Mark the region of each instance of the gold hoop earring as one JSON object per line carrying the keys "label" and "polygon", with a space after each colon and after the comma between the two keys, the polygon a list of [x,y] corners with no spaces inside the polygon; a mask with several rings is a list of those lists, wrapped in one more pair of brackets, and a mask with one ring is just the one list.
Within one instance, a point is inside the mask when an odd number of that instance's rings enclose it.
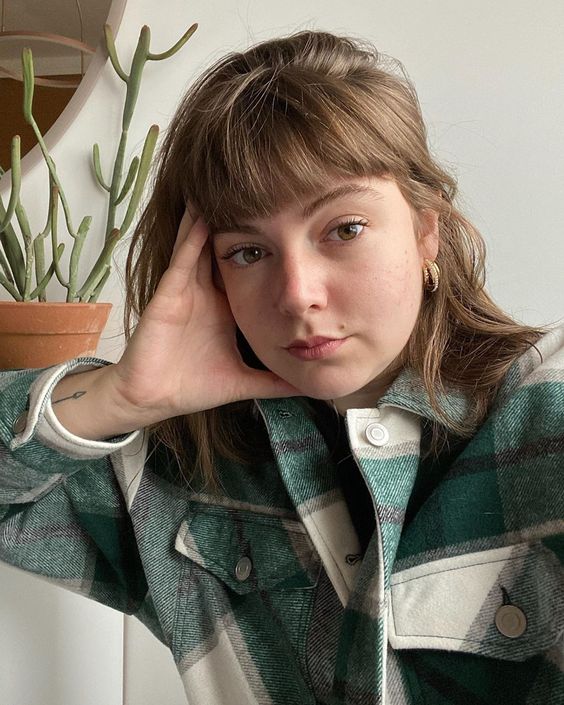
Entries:
{"label": "gold hoop earring", "polygon": [[438,289],[440,276],[440,270],[436,262],[424,258],[424,289],[430,292],[434,292]]}

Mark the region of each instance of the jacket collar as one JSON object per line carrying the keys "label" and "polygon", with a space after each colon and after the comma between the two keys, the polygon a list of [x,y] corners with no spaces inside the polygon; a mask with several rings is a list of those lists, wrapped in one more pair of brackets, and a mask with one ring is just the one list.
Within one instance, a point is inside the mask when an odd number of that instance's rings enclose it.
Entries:
{"label": "jacket collar", "polygon": [[[425,387],[421,378],[412,368],[404,368],[397,376],[387,390],[377,402],[374,407],[391,406],[401,408],[414,413],[423,418],[444,425],[444,421],[432,407],[429,394]],[[437,402],[440,408],[444,410],[453,421],[462,424],[471,420],[474,406],[470,393],[457,387],[445,385],[445,390],[437,394]],[[263,409],[275,406],[282,414],[284,409],[298,414],[299,409],[304,410],[299,401],[308,398],[295,397],[272,400],[256,399],[253,408],[254,416],[259,416],[258,410],[261,406]]]}
{"label": "jacket collar", "polygon": [[[412,412],[426,419],[444,425],[444,421],[432,407],[429,393],[425,387],[422,378],[412,368],[403,368],[387,390],[377,402],[377,407],[388,406],[395,406]],[[470,420],[473,412],[474,405],[470,393],[458,387],[451,385],[445,385],[445,390],[437,393],[437,402],[439,407],[454,421],[462,424]]]}

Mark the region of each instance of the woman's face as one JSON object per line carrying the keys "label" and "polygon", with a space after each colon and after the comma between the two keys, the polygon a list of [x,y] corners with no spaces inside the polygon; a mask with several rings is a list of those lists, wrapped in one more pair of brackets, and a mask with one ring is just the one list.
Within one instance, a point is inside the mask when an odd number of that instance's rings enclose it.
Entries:
{"label": "woman's face", "polygon": [[[227,232],[216,233],[212,240],[218,267],[235,321],[257,356],[266,367],[302,391],[305,396],[322,399],[335,399],[338,409],[371,407],[388,385],[395,361],[406,344],[415,325],[422,299],[424,258],[435,259],[438,247],[437,213],[429,210],[419,214],[419,231],[417,235],[411,209],[393,179],[372,177],[336,180],[331,188],[303,202],[296,202],[271,217],[235,225]],[[319,344],[315,338],[323,338],[333,342]]]}

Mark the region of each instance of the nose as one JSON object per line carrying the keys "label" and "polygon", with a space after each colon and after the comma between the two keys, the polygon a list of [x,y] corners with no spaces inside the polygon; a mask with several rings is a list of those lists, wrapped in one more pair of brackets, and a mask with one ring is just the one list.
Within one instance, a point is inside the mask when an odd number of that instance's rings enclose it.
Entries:
{"label": "nose", "polygon": [[273,287],[275,294],[275,305],[281,313],[287,316],[299,316],[311,309],[324,309],[327,304],[327,292],[325,274],[317,263],[310,258],[306,258],[303,253],[299,256],[287,257],[280,265]]}

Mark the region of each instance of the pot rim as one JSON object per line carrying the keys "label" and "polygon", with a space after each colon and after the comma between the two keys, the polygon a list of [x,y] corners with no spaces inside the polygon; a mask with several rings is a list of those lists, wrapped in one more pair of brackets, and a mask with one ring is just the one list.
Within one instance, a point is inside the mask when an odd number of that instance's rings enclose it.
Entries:
{"label": "pot rim", "polygon": [[5,308],[26,305],[30,306],[31,305],[35,306],[38,305],[49,306],[54,308],[58,308],[66,306],[81,307],[112,307],[114,304],[107,302],[96,302],[92,303],[84,302],[72,302],[28,301],[0,301],[0,306]]}

